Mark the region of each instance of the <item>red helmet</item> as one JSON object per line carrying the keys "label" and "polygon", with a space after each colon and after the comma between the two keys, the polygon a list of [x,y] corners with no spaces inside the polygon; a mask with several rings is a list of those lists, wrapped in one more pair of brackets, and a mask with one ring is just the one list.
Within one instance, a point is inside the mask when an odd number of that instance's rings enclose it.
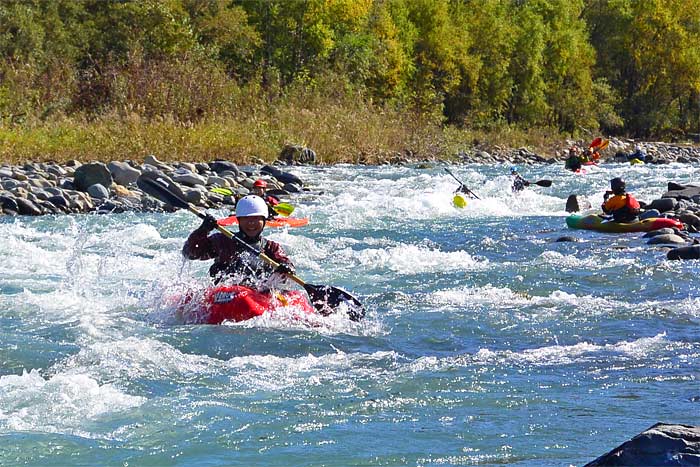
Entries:
{"label": "red helmet", "polygon": [[259,187],[266,188],[267,186],[267,182],[261,179],[259,179],[255,181],[253,185],[255,187]]}

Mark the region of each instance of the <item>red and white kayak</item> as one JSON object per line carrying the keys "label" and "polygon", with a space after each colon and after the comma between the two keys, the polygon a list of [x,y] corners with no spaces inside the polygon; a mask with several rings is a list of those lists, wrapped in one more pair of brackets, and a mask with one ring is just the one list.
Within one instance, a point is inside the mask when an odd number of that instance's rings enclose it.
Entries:
{"label": "red and white kayak", "polygon": [[[308,217],[300,218],[280,217],[266,221],[266,227],[301,227],[307,225],[309,221]],[[236,216],[230,216],[225,218],[218,220],[218,224],[222,226],[228,226],[239,223]]]}
{"label": "red and white kayak", "polygon": [[197,318],[185,320],[206,324],[219,324],[225,321],[243,321],[284,308],[293,308],[295,312],[302,316],[306,314],[316,314],[315,310],[307,298],[305,293],[297,290],[271,293],[262,293],[248,287],[237,285],[222,285],[207,289],[199,301],[199,305],[193,304],[194,294],[187,296],[179,306],[179,313],[185,318]]}

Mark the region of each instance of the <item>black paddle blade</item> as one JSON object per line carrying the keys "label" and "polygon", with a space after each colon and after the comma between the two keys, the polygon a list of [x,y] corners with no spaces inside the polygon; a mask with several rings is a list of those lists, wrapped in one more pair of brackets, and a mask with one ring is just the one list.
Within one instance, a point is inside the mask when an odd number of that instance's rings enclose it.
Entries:
{"label": "black paddle blade", "polygon": [[313,285],[308,283],[303,286],[310,298],[312,304],[317,311],[322,315],[327,316],[335,312],[340,305],[345,304],[347,308],[347,314],[352,321],[360,321],[365,315],[365,311],[364,307],[359,301],[346,291],[336,287],[325,285]]}
{"label": "black paddle blade", "polygon": [[160,172],[152,171],[147,171],[138,177],[137,182],[137,186],[146,193],[165,203],[177,208],[188,209],[189,206],[181,189],[168,177]]}
{"label": "black paddle blade", "polygon": [[449,168],[445,167],[444,166],[444,170],[450,175],[458,182],[460,183],[460,188],[459,186],[458,191],[468,194],[474,198],[477,199],[482,199],[477,195],[470,189],[449,170]]}
{"label": "black paddle blade", "polygon": [[550,187],[552,184],[552,180],[540,180],[534,183],[537,185],[543,187]]}

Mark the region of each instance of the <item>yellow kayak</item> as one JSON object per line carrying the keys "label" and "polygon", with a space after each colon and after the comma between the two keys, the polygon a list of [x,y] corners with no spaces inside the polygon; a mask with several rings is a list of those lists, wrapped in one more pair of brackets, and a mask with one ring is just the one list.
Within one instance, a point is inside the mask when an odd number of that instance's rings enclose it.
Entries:
{"label": "yellow kayak", "polygon": [[456,193],[453,198],[453,205],[457,208],[465,208],[467,205],[467,198],[464,194],[460,193]]}
{"label": "yellow kayak", "polygon": [[631,165],[644,164],[646,163],[640,159],[634,158],[629,161]]}

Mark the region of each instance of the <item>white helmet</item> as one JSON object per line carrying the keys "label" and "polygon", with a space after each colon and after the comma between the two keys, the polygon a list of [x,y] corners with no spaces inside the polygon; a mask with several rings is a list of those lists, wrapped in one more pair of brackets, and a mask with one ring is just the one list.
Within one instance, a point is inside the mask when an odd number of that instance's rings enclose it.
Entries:
{"label": "white helmet", "polygon": [[247,195],[239,200],[237,204],[235,213],[236,217],[261,216],[267,219],[268,215],[268,208],[266,202],[261,197],[254,195]]}

